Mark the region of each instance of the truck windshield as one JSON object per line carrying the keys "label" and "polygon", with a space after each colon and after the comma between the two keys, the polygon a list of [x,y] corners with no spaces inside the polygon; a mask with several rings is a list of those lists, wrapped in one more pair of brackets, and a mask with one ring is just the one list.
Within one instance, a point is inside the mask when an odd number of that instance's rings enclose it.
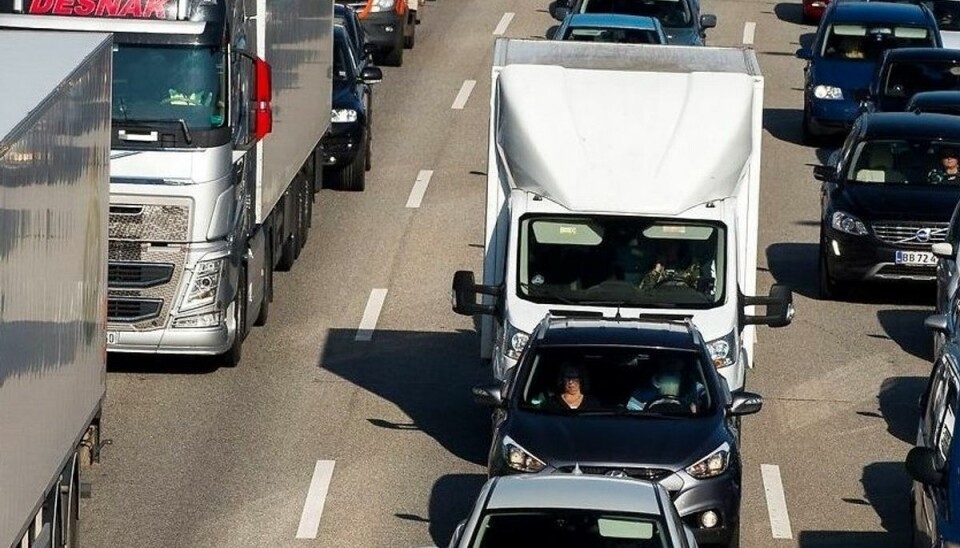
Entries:
{"label": "truck windshield", "polygon": [[719,224],[647,218],[613,217],[536,216],[523,219],[520,224],[518,295],[533,302],[607,306],[614,305],[659,308],[710,308],[723,302],[725,287],[725,230]]}
{"label": "truck windshield", "polygon": [[113,118],[115,122],[176,122],[183,120],[191,129],[200,130],[223,127],[226,123],[226,77],[224,52],[219,48],[189,46],[123,45],[115,45],[114,54],[113,105]]}

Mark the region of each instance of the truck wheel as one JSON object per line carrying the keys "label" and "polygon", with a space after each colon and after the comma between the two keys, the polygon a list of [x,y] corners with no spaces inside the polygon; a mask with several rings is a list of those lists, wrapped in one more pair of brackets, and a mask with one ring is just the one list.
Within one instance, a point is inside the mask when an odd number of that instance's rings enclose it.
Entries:
{"label": "truck wheel", "polygon": [[[847,290],[847,285],[840,281],[833,279],[830,274],[825,255],[825,251],[821,251],[818,263],[818,267],[819,295],[821,300],[830,300],[832,299],[841,300],[846,296]],[[825,245],[821,242],[821,250]]]}
{"label": "truck wheel", "polygon": [[415,45],[415,39],[417,24],[416,16],[416,12],[412,12],[410,16],[411,22],[410,20],[409,26],[411,30],[409,36],[405,36],[403,45],[405,49],[413,49]]}
{"label": "truck wheel", "polygon": [[269,233],[266,239],[267,243],[265,251],[265,259],[264,278],[263,299],[258,316],[255,320],[253,325],[258,326],[264,326],[267,322],[269,315],[269,311],[270,303],[272,299],[273,283],[272,245],[270,245],[271,239]]}
{"label": "truck wheel", "polygon": [[[281,256],[280,256],[277,269],[284,272],[290,271],[299,255],[300,245],[300,220],[302,216],[299,203],[295,203],[296,214],[291,221],[294,226],[290,229],[290,234],[285,240],[281,247]],[[299,194],[295,194],[295,199],[299,201]]]}
{"label": "truck wheel", "polygon": [[219,365],[223,367],[232,368],[238,365],[242,356],[242,346],[246,333],[246,326],[247,304],[248,297],[247,292],[247,276],[246,267],[241,267],[238,282],[238,286],[234,304],[236,329],[233,344],[229,350],[220,356]]}
{"label": "truck wheel", "polygon": [[358,154],[350,164],[337,173],[337,188],[341,190],[362,192],[365,188],[365,164],[366,160],[364,154]]}

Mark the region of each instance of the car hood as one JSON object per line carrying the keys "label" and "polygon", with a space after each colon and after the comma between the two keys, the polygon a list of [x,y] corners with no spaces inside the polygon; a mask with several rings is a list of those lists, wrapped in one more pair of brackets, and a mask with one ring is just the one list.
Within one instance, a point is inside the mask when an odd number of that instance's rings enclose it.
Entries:
{"label": "car hood", "polygon": [[863,62],[840,60],[834,60],[819,58],[811,65],[811,85],[828,85],[842,88],[845,100],[853,100],[851,91],[868,89],[877,68],[876,62]]}
{"label": "car hood", "polygon": [[866,184],[845,184],[839,192],[837,207],[858,216],[863,220],[906,220],[940,222],[948,222],[960,197],[960,186],[921,186]]}
{"label": "car hood", "polygon": [[334,81],[332,95],[332,108],[352,108],[357,109],[360,104],[360,99],[356,94],[356,87],[353,83],[345,81]]}
{"label": "car hood", "polygon": [[544,414],[519,411],[510,418],[503,431],[528,451],[551,466],[558,467],[575,463],[591,465],[655,466],[676,471],[692,464],[720,446],[727,439],[722,417],[664,419],[634,416],[585,416]]}

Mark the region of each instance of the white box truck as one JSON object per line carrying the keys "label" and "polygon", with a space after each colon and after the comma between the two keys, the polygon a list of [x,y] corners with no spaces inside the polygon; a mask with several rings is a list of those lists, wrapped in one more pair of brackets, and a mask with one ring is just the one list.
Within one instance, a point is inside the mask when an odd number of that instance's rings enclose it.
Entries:
{"label": "white box truck", "polygon": [[19,31],[0,33],[0,63],[4,76],[4,100],[0,102],[0,547],[76,546],[80,465],[97,459],[101,408],[105,392],[107,269],[109,191],[111,35],[95,33],[85,34]]}
{"label": "white box truck", "polygon": [[[482,284],[475,284],[473,272],[457,271],[453,285],[454,311],[467,315],[481,314],[481,359],[492,361],[495,378],[506,380],[532,330],[548,312],[630,317],[645,315],[691,317],[710,343],[713,360],[733,391],[743,388],[746,368],[752,365],[755,324],[788,325],[793,313],[791,292],[776,284],[767,297],[753,297],[756,287],[763,83],[754,52],[748,49],[626,45],[499,39],[495,48],[491,92],[486,217]],[[756,305],[766,305],[766,315],[753,315]]]}
{"label": "white box truck", "polygon": [[331,122],[333,23],[333,0],[124,0],[0,0],[0,28],[25,28],[114,33],[114,55],[109,272],[108,348],[115,353],[216,355],[225,366],[237,365],[249,327],[266,323],[273,287],[273,269],[291,269],[307,237],[315,192],[322,186],[322,156],[318,144]]}

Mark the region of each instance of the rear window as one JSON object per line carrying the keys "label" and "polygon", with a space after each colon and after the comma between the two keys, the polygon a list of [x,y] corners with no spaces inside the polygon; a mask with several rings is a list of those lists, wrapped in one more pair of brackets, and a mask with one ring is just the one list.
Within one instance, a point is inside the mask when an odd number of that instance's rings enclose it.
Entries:
{"label": "rear window", "polygon": [[640,16],[656,17],[664,27],[678,28],[692,26],[693,22],[690,10],[685,0],[584,0],[581,13],[609,13]]}
{"label": "rear window", "polygon": [[616,43],[639,44],[661,44],[660,36],[654,31],[635,29],[612,29],[581,27],[570,27],[563,37],[563,40],[585,42]]}

